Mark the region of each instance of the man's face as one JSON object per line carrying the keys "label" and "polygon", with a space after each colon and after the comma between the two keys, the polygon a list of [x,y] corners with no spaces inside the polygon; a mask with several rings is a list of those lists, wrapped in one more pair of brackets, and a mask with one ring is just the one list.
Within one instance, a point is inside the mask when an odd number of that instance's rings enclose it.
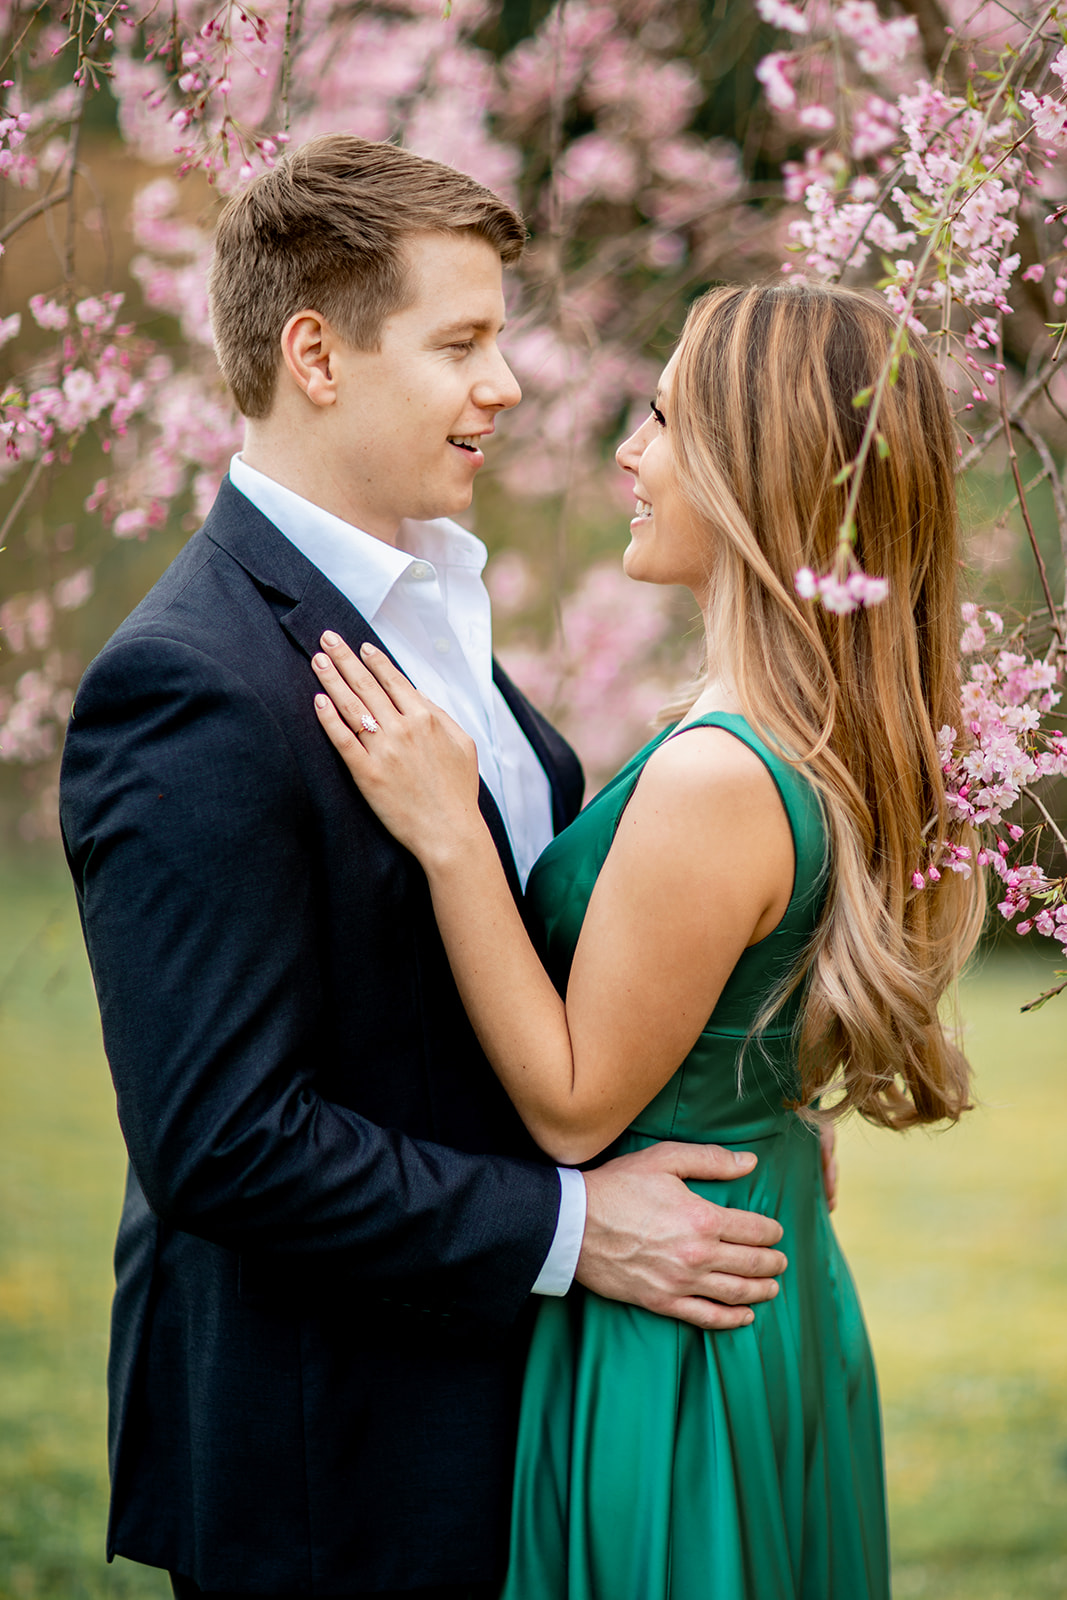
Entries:
{"label": "man's face", "polygon": [[413,303],[385,319],[379,351],[361,352],[342,342],[334,347],[329,361],[337,384],[337,400],[330,421],[334,468],[351,505],[350,520],[375,536],[393,544],[402,518],[426,519],[458,513],[471,503],[474,477],[485,461],[481,446],[493,429],[497,412],[516,405],[522,394],[496,344],[505,319],[501,260],[491,245],[474,234],[427,233],[411,236],[404,251]]}

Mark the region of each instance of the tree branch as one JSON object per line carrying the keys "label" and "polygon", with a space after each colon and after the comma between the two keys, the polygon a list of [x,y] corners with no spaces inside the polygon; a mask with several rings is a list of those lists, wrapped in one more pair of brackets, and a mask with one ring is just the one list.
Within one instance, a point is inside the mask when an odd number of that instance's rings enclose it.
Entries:
{"label": "tree branch", "polygon": [[65,202],[68,197],[66,188],[47,195],[19,213],[13,221],[0,230],[0,245],[4,244],[13,235],[36,217],[42,214],[55,205]]}
{"label": "tree branch", "polygon": [[1057,996],[1067,988],[1067,980],[1064,982],[1048,990],[1032,1001],[1027,1003],[1020,1007],[1020,1012],[1026,1012],[1038,1009],[1047,1001]]}
{"label": "tree branch", "polygon": [[45,464],[43,455],[38,455],[16,499],[0,527],[0,547],[2,547],[10,530],[40,478]]}
{"label": "tree branch", "polygon": [[[1062,481],[1050,449],[1042,435],[1021,417],[1012,417],[1012,424],[1027,440],[1038,455],[1044,469],[1043,475],[1048,478],[1052,492],[1065,568],[1067,574],[1067,504]],[[1067,612],[1067,591],[1065,591],[1064,608]]]}
{"label": "tree branch", "polygon": [[1010,465],[1020,508],[1038,570],[1040,580],[1054,630],[1059,638],[1061,649],[1067,648],[1067,641],[1057,608],[1052,597],[1047,571],[1033,526],[1020,473],[1012,433],[1012,421],[1008,410],[1006,384],[1001,373],[999,384],[1001,419],[1008,447]]}
{"label": "tree branch", "polygon": [[[1031,378],[1026,381],[1016,396],[1010,415],[1012,423],[1018,418],[1040,390],[1046,385],[1052,375],[1059,367],[1057,355],[1049,355]],[[1002,418],[998,418],[972,446],[970,450],[961,458],[957,471],[962,474],[976,463],[1002,431]]]}
{"label": "tree branch", "polygon": [[1067,855],[1067,839],[1056,822],[1035,791],[1028,786],[1022,786],[1020,791],[1041,814],[1045,822],[1054,835],[1066,857]]}

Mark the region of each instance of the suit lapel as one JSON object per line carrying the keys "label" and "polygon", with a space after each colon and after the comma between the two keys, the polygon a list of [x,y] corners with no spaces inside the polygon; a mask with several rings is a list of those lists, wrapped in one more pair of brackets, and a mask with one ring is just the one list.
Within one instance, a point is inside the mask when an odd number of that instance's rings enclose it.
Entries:
{"label": "suit lapel", "polygon": [[[269,597],[281,627],[308,659],[320,649],[321,634],[329,628],[340,634],[355,651],[366,641],[383,651],[399,671],[403,670],[364,617],[313,563],[308,560],[226,477],[202,531],[237,561]],[[480,780],[479,807],[499,854],[512,895],[521,901],[522,892],[511,844],[498,807],[484,780]]]}

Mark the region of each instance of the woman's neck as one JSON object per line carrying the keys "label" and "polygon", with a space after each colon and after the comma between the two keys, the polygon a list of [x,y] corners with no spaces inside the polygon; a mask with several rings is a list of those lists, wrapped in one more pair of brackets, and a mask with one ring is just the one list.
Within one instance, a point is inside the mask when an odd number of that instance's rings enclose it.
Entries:
{"label": "woman's neck", "polygon": [[682,720],[682,726],[707,713],[714,712],[741,713],[740,701],[735,689],[730,681],[717,677],[710,677],[695,702]]}

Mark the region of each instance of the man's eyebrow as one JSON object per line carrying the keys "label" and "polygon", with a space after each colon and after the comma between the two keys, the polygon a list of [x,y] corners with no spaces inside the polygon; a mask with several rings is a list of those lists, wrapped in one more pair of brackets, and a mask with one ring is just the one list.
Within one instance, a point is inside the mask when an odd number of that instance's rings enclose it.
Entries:
{"label": "man's eyebrow", "polygon": [[437,338],[443,338],[467,332],[486,332],[495,334],[503,330],[505,323],[498,323],[493,319],[483,319],[470,318],[459,320],[453,323],[442,326],[434,330],[432,337]]}

